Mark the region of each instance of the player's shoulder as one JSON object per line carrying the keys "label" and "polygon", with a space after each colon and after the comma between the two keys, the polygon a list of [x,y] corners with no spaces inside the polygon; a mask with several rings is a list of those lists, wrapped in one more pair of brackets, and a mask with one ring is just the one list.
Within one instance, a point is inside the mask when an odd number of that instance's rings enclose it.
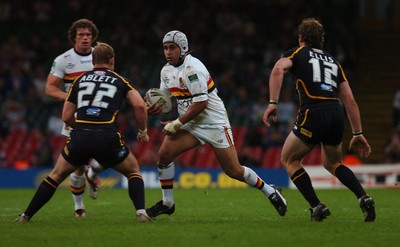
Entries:
{"label": "player's shoulder", "polygon": [[57,57],[56,59],[67,59],[69,57],[73,56],[75,52],[73,48],[71,48],[67,50],[58,56]]}
{"label": "player's shoulder", "polygon": [[305,46],[295,46],[297,47],[293,47],[285,51],[282,55],[282,57],[285,57],[292,58],[302,52],[306,51],[308,48]]}
{"label": "player's shoulder", "polygon": [[201,60],[189,54],[189,55],[186,56],[184,63],[184,70],[187,72],[192,71],[207,72],[207,69],[203,62],[201,62]]}
{"label": "player's shoulder", "polygon": [[192,65],[192,66],[197,65],[201,65],[205,66],[204,65],[201,61],[201,60],[195,57],[190,54],[189,54],[185,56],[184,64],[185,66]]}

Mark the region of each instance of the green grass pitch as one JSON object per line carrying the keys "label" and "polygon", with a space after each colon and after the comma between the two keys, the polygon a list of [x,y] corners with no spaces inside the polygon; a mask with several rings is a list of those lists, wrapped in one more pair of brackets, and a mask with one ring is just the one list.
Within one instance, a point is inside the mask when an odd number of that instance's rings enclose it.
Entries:
{"label": "green grass pitch", "polygon": [[[369,194],[375,199],[377,218],[375,222],[363,223],[361,210],[355,197],[350,191],[342,189],[335,190],[325,189],[317,190],[320,199],[329,206],[332,215],[322,222],[310,222],[308,206],[297,190],[284,189],[283,193],[288,201],[288,211],[285,217],[280,217],[268,200],[259,190],[250,189],[175,189],[176,212],[170,216],[162,215],[154,222],[146,224],[136,222],[133,205],[128,197],[127,191],[122,189],[110,189],[100,190],[98,200],[92,200],[85,195],[87,218],[75,218],[72,213],[73,205],[71,194],[67,189],[59,189],[49,203],[42,208],[28,224],[20,224],[12,221],[24,210],[35,192],[33,189],[0,189],[0,245],[9,247],[18,246],[26,247],[33,246],[82,246],[86,247],[117,246],[155,246],[162,247],[175,246],[203,247],[222,246],[232,247],[239,246],[340,246],[399,246],[400,238],[400,189],[368,189]],[[161,190],[149,188],[146,192],[146,204],[149,206],[161,199]]]}

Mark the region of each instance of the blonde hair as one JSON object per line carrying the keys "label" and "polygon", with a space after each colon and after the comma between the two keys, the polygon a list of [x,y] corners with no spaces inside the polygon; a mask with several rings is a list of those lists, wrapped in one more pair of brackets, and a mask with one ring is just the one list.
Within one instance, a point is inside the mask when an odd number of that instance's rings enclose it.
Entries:
{"label": "blonde hair", "polygon": [[109,63],[109,60],[115,56],[114,51],[112,47],[106,43],[100,42],[98,42],[96,46],[94,48],[92,53],[93,59],[93,63],[94,65],[99,64],[105,64]]}

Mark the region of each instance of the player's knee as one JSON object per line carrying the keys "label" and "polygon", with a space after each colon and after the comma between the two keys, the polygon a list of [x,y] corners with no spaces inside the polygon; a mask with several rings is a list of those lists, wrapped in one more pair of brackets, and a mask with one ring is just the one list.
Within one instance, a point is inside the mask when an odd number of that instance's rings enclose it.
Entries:
{"label": "player's knee", "polygon": [[172,153],[168,151],[162,150],[160,150],[159,153],[159,164],[167,164],[167,165],[171,163],[175,158],[175,155]]}
{"label": "player's knee", "polygon": [[78,175],[74,173],[73,172],[70,176],[70,181],[71,185],[72,185],[76,187],[80,187],[85,185],[85,177],[83,176]]}
{"label": "player's knee", "polygon": [[234,179],[242,181],[243,179],[243,170],[242,170],[238,168],[229,168],[231,169],[226,169],[225,172],[229,177]]}
{"label": "player's knee", "polygon": [[342,164],[340,162],[336,162],[334,163],[328,163],[324,164],[324,168],[332,174],[335,175],[335,172],[337,168],[338,167]]}

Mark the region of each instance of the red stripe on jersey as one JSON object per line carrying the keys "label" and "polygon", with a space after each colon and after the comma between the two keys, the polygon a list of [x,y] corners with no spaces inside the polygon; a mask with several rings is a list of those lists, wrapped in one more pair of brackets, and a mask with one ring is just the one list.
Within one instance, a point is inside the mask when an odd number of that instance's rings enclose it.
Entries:
{"label": "red stripe on jersey", "polygon": [[81,72],[66,73],[64,76],[64,80],[74,80],[81,75],[87,72],[88,71],[79,71]]}
{"label": "red stripe on jersey", "polygon": [[[183,96],[191,96],[191,93],[187,90],[189,89],[185,88],[171,87],[173,88],[169,88],[169,90],[172,94],[172,95],[176,97]],[[214,81],[213,80],[211,76],[207,82],[207,88],[208,90],[212,89],[215,85]]]}

